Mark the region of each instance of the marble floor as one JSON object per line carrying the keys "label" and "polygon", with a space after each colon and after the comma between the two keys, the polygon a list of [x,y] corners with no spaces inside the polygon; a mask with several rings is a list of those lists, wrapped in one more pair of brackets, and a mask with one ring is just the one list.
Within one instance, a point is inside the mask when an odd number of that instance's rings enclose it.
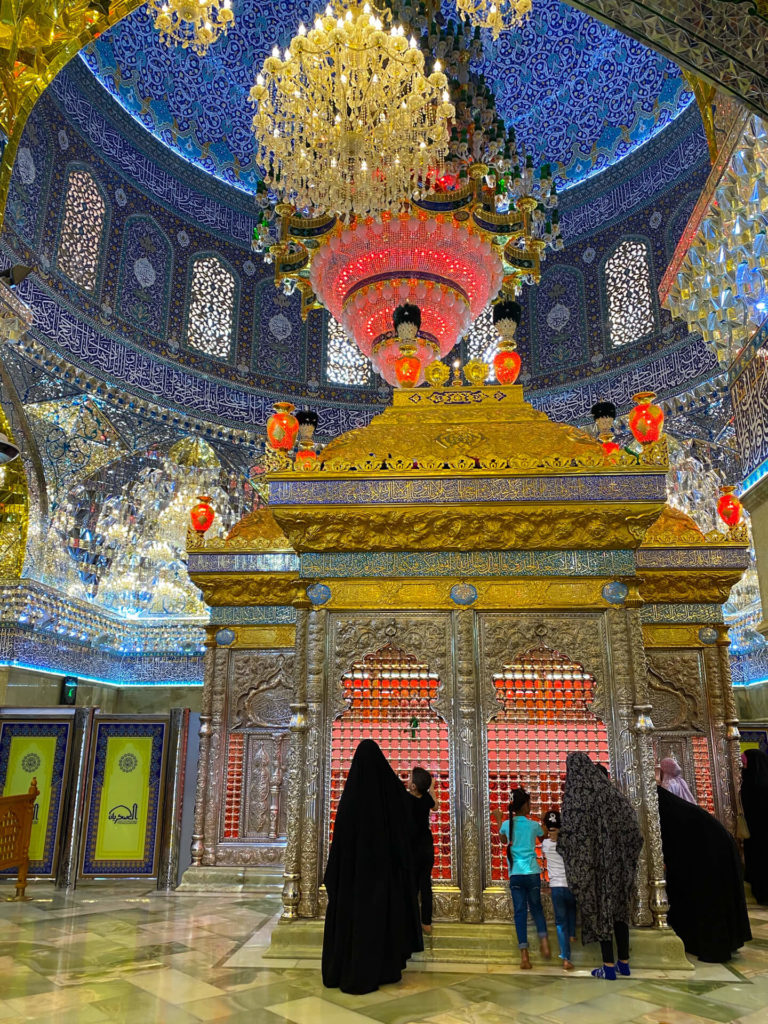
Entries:
{"label": "marble floor", "polygon": [[[57,1024],[195,1024],[202,1021],[255,1024],[493,1024],[768,1024],[768,910],[752,908],[754,940],[729,966],[697,965],[693,972],[646,972],[640,977],[610,983],[592,979],[583,972],[565,978],[555,967],[522,975],[517,969],[424,963],[408,970],[402,982],[361,998],[323,989],[315,961],[267,961],[261,957],[280,906],[274,896],[166,895],[121,885],[83,887],[69,898],[38,882],[27,890],[33,899],[25,903],[0,902],[0,1024],[29,1021]],[[12,891],[2,886],[0,900]]]}

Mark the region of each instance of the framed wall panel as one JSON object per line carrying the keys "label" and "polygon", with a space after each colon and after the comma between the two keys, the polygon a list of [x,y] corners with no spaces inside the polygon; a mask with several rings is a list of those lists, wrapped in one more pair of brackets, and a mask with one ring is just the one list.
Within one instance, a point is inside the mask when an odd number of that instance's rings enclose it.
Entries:
{"label": "framed wall panel", "polygon": [[[66,774],[70,747],[72,719],[52,716],[24,719],[0,718],[0,795],[7,796],[28,792],[32,778],[36,779],[39,795],[34,806],[30,846],[30,875],[41,877],[52,876],[55,872],[62,817],[64,781]],[[16,869],[11,867],[0,874],[14,874]]]}
{"label": "framed wall panel", "polygon": [[168,728],[166,718],[135,720],[98,716],[95,722],[89,775],[90,781],[85,820],[85,835],[80,873],[82,877],[105,876],[154,876],[157,872],[158,849]]}

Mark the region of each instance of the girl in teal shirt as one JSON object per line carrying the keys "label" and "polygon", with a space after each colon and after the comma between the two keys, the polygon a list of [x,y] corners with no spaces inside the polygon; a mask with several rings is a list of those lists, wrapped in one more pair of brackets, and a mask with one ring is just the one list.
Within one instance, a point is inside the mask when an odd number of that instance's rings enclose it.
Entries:
{"label": "girl in teal shirt", "polygon": [[[507,844],[507,854],[509,873],[509,884],[513,902],[514,920],[521,957],[521,969],[532,969],[528,951],[527,922],[529,908],[537,929],[542,954],[547,960],[551,956],[545,919],[541,901],[541,883],[540,868],[536,854],[536,840],[544,835],[541,825],[529,818],[530,808],[530,796],[524,789],[520,788],[513,791],[509,807],[509,817],[500,824],[500,834]],[[502,813],[496,812],[498,821]]]}

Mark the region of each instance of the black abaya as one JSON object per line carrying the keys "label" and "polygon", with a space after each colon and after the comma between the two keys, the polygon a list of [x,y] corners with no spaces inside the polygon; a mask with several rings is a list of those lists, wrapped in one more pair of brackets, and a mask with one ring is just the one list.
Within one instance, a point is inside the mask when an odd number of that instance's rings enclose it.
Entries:
{"label": "black abaya", "polygon": [[408,958],[423,947],[410,846],[411,818],[407,792],[374,740],[365,740],[357,747],[338,807],[324,881],[328,895],[323,944],[322,967],[323,985],[356,995],[376,990],[380,985],[399,981]]}
{"label": "black abaya", "polygon": [[680,798],[663,788],[658,786],[658,798],[669,910],[669,924],[683,941],[686,951],[705,962],[719,963],[729,961],[733,953],[751,938],[739,853],[734,839],[716,818],[700,807]]}
{"label": "black abaya", "polygon": [[746,765],[742,777],[741,796],[742,806],[750,836],[744,840],[745,874],[755,899],[759,904],[768,905],[768,755],[757,749],[750,749],[745,752]]}

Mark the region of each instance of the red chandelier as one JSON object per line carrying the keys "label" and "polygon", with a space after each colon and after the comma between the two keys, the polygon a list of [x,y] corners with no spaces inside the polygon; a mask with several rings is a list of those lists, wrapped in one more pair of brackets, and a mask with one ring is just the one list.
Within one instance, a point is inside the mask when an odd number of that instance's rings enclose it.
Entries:
{"label": "red chandelier", "polygon": [[334,235],[313,259],[310,280],[315,293],[389,384],[398,383],[396,364],[402,353],[392,320],[394,308],[408,302],[421,309],[421,327],[413,343],[415,350],[407,354],[420,362],[419,384],[429,363],[447,354],[499,290],[503,276],[501,261],[487,241],[468,227],[456,224],[452,218],[430,218],[406,214],[361,222]]}

